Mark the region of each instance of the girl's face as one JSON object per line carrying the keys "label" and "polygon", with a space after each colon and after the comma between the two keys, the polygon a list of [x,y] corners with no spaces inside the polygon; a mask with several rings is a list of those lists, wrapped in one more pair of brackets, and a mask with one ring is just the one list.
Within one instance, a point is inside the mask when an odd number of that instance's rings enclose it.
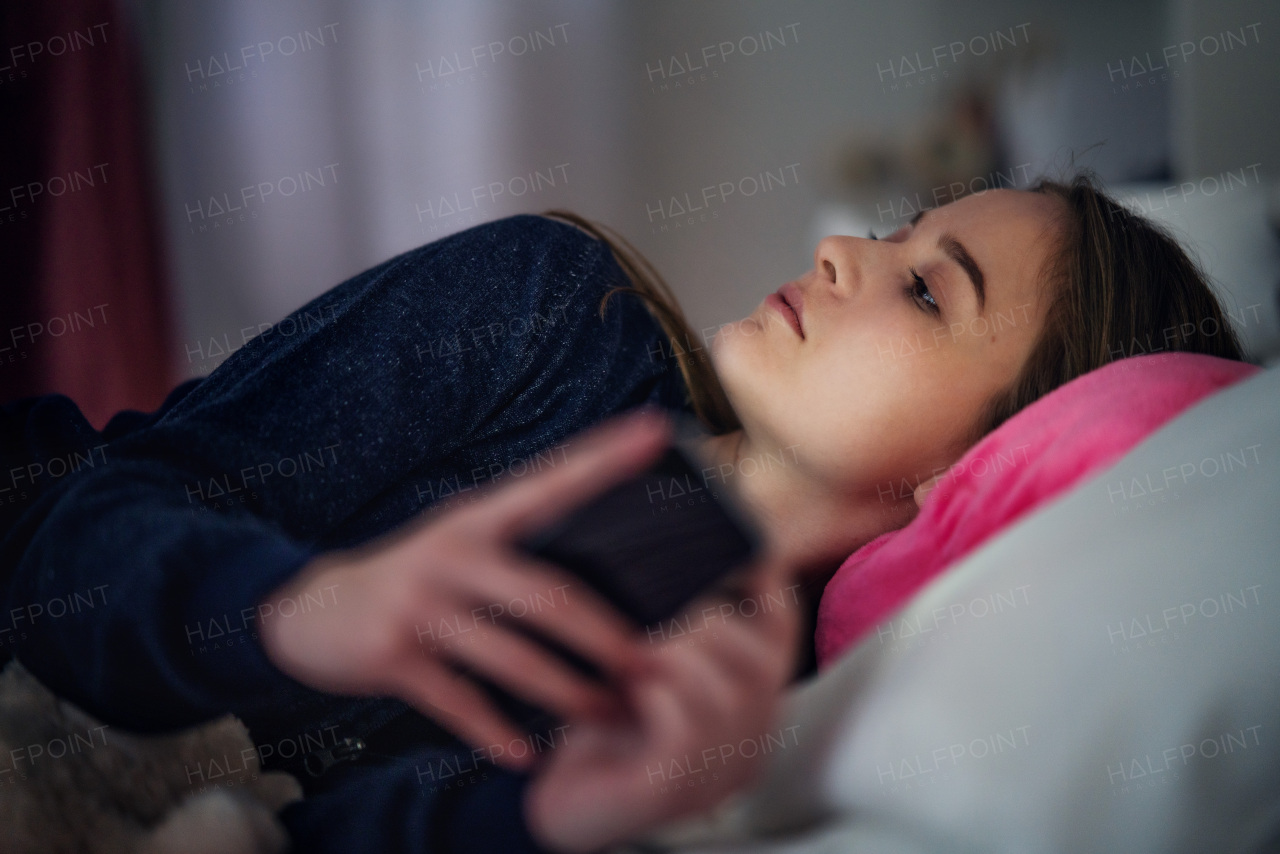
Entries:
{"label": "girl's face", "polygon": [[802,480],[850,498],[909,498],[913,487],[953,463],[963,452],[986,402],[1011,383],[1029,355],[1043,322],[1049,296],[1042,292],[1041,275],[1058,239],[1057,217],[1064,209],[1060,200],[1040,193],[996,189],[930,210],[882,240],[831,235],[817,244],[813,268],[769,297],[746,319],[721,327],[711,347],[715,368],[753,446],[775,451],[798,468]]}

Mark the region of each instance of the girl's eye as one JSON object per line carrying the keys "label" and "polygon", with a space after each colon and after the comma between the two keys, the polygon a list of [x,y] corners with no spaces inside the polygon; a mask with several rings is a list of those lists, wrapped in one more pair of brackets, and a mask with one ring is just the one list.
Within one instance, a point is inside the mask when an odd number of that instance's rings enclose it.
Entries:
{"label": "girl's eye", "polygon": [[924,310],[940,317],[940,308],[933,296],[930,292],[925,281],[918,273],[914,267],[909,267],[912,280],[912,284],[905,289],[908,296]]}
{"label": "girl's eye", "polygon": [[[913,283],[905,289],[907,295],[923,309],[935,315],[940,317],[940,308],[929,290],[925,281],[918,273],[914,267],[908,267]],[[871,229],[868,236],[874,241],[879,239]]]}

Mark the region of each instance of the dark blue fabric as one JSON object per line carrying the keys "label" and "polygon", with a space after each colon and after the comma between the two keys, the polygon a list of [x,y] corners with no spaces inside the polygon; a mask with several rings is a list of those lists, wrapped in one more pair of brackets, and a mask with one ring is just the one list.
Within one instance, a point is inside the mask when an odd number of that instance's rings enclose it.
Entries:
{"label": "dark blue fabric", "polygon": [[[145,732],[184,727],[231,711],[246,721],[257,743],[280,746],[313,732],[357,737],[405,710],[396,700],[340,698],[310,690],[276,671],[257,644],[255,605],[320,552],[358,544],[394,528],[435,503],[471,499],[467,493],[491,479],[516,478],[533,467],[512,464],[543,451],[543,460],[574,434],[614,414],[645,403],[687,411],[686,391],[662,331],[635,295],[616,294],[602,320],[597,309],[606,290],[629,283],[606,247],[570,225],[522,215],[474,228],[396,257],[326,292],[236,352],[207,378],[179,386],[156,414],[123,413],[97,434],[64,397],[6,405],[1,428],[5,472],[96,448],[96,463],[36,483],[1,513],[0,578],[8,578],[0,639],[45,684],[109,724]],[[404,851],[429,850],[422,829],[433,820],[432,795],[404,820],[404,765],[361,770],[360,782],[324,795],[403,830]],[[365,850],[340,809],[316,810],[304,802],[290,826],[313,841],[304,850]],[[468,804],[506,801],[519,787],[509,781],[467,792]],[[438,827],[432,839],[453,838]]]}
{"label": "dark blue fabric", "polygon": [[[522,815],[523,792],[528,779],[474,761],[466,751],[453,756],[439,750],[420,750],[373,769],[356,769],[349,773],[341,786],[317,794],[287,807],[280,815],[292,837],[295,854],[318,852],[469,852],[503,854],[537,854],[544,851],[529,834]],[[462,770],[448,779],[431,779],[444,764]]]}

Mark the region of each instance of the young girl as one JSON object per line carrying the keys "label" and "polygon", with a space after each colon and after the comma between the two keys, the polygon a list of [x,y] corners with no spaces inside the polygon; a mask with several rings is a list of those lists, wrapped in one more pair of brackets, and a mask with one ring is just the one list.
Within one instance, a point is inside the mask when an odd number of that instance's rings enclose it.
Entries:
{"label": "young girl", "polygon": [[[329,291],[291,317],[304,334],[260,336],[206,378],[179,386],[156,414],[122,413],[97,435],[64,398],[22,402],[6,408],[7,454],[36,462],[102,445],[106,464],[32,488],[29,505],[7,516],[4,562],[16,656],[51,688],[113,725],[152,730],[190,725],[230,711],[242,716],[261,747],[319,732],[319,747],[278,762],[303,777],[310,796],[284,813],[300,850],[590,850],[714,802],[747,778],[751,762],[727,763],[680,799],[654,797],[652,768],[767,730],[794,658],[795,608],[724,619],[708,644],[654,643],[553,567],[520,555],[513,543],[652,460],[666,439],[662,422],[643,416],[580,436],[580,431],[639,406],[694,412],[709,430],[702,447],[755,511],[768,543],[748,593],[787,587],[789,572],[820,578],[860,545],[911,520],[937,472],[1011,414],[1073,377],[1152,345],[1240,359],[1239,349],[1206,282],[1176,243],[1078,178],[1067,185],[1044,181],[1030,192],[988,191],[927,212],[883,240],[829,236],[818,245],[812,269],[768,297],[749,317],[720,328],[705,362],[668,291],[631,254],[576,218],[517,217],[474,228],[393,259]],[[477,674],[560,716],[568,727],[533,736],[517,731],[467,674]],[[585,678],[517,629],[523,625],[585,656],[610,678],[610,688]],[[68,619],[26,619],[26,606],[96,589],[102,601]],[[532,780],[521,774],[542,747],[546,754]],[[430,718],[468,744],[445,743]]]}

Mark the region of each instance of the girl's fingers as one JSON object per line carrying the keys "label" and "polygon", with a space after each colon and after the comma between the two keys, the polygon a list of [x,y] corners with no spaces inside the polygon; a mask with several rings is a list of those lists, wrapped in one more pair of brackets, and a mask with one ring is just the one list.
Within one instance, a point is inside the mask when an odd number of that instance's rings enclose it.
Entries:
{"label": "girl's fingers", "polygon": [[769,623],[782,619],[779,615],[762,613],[751,617],[738,616],[728,621],[717,633],[717,637],[706,645],[705,652],[720,667],[737,678],[758,678],[763,673],[781,668],[782,663],[791,661],[794,652],[789,644],[779,644],[775,636],[777,632],[770,631]]}
{"label": "girl's fingers", "polygon": [[[665,769],[669,761],[681,758],[687,747],[697,731],[697,717],[689,714],[681,692],[662,678],[648,678],[633,687],[629,697],[637,710],[637,716],[645,732],[645,739],[652,747],[657,748],[658,757]],[[665,756],[669,751],[673,755]]]}
{"label": "girl's fingers", "polygon": [[[743,601],[754,600],[754,608],[749,614],[739,604],[729,618],[718,624],[715,638],[705,645],[705,651],[718,665],[737,678],[760,680],[766,677],[784,679],[793,664],[800,617],[798,604],[779,594],[786,586],[752,584],[744,592],[748,595]],[[714,609],[719,603],[714,599],[704,600],[707,608]],[[676,647],[663,652],[678,656],[680,649]],[[702,603],[694,603],[689,610],[696,612]]]}
{"label": "girl's fingers", "polygon": [[[435,661],[419,659],[410,659],[397,667],[394,682],[397,695],[434,720],[475,749],[483,749],[507,745],[526,736],[499,713],[490,698],[474,683]],[[501,757],[495,760],[512,769],[520,769],[528,764],[529,759],[515,756],[509,751],[491,750],[488,755]]]}
{"label": "girl's fingers", "polygon": [[643,659],[636,645],[634,628],[583,580],[559,571],[551,564],[512,553],[485,564],[483,569],[458,580],[453,592],[457,597],[473,604],[471,612],[495,623],[499,621],[526,626],[571,650],[611,675],[622,675],[643,666]]}
{"label": "girl's fingers", "polygon": [[759,631],[759,626],[746,625],[745,619],[742,624],[730,626],[723,632],[707,654],[714,664],[739,683],[749,685],[749,690],[759,694],[777,692],[783,688],[794,668],[795,650],[793,645],[773,643],[766,633]]}
{"label": "girl's fingers", "polygon": [[576,437],[564,464],[545,469],[537,474],[494,490],[475,511],[503,537],[512,540],[534,533],[631,475],[638,473],[657,458],[670,440],[671,428],[666,416],[657,411],[643,410],[604,423]]}
{"label": "girl's fingers", "polygon": [[[734,750],[744,739],[757,738],[772,725],[776,711],[776,693],[772,686],[738,678],[725,672],[708,656],[688,656],[676,666],[668,661],[660,677],[649,680],[633,692],[633,702],[655,729],[654,742],[667,745],[670,760],[689,755],[717,756],[724,783],[732,788],[749,777],[757,763],[756,757]],[[723,793],[722,787],[712,787],[704,794]]]}
{"label": "girl's fingers", "polygon": [[512,693],[534,704],[567,718],[595,718],[612,711],[619,702],[609,690],[578,673],[559,657],[539,646],[533,641],[502,629],[494,629],[475,642],[458,646],[448,652],[450,658],[463,664]]}
{"label": "girl's fingers", "polygon": [[753,698],[743,687],[753,687],[754,683],[743,679],[742,675],[724,666],[714,652],[714,648],[727,644],[725,638],[718,637],[703,645],[675,649],[659,657],[660,680],[669,686],[694,721],[718,721],[729,715],[743,711],[740,704],[744,701],[750,702]]}

